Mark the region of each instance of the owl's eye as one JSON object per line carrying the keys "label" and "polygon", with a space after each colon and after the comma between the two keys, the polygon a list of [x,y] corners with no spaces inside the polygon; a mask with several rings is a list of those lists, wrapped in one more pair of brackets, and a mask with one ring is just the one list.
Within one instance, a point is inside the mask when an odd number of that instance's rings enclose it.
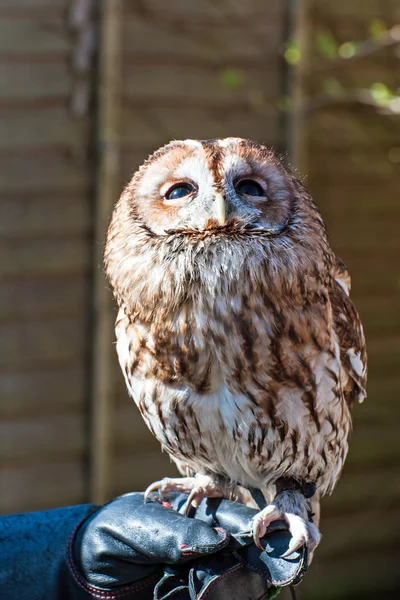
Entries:
{"label": "owl's eye", "polygon": [[253,180],[247,179],[248,180],[243,180],[239,182],[236,186],[236,191],[239,193],[257,197],[263,197],[266,195],[264,190],[258,182]]}
{"label": "owl's eye", "polygon": [[170,200],[175,200],[183,198],[189,195],[195,191],[195,189],[193,185],[189,183],[179,183],[174,185],[167,191],[165,195],[165,199]]}

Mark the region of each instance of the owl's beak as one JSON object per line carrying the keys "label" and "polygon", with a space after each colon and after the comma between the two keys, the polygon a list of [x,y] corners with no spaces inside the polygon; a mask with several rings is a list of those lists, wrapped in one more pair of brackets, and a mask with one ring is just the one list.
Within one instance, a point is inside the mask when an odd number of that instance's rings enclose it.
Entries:
{"label": "owl's beak", "polygon": [[216,192],[215,197],[215,202],[216,216],[217,220],[220,225],[224,225],[226,221],[226,213],[225,200],[223,194],[220,192]]}

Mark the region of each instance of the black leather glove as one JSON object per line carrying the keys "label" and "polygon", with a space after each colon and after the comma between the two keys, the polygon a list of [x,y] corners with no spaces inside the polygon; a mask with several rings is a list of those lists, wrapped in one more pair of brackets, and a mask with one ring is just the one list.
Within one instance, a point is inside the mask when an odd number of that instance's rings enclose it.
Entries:
{"label": "black leather glove", "polygon": [[143,494],[127,494],[100,508],[92,505],[73,506],[53,510],[0,517],[0,600],[87,600],[93,598],[108,600],[178,600],[199,599],[238,600],[271,597],[280,586],[296,583],[301,579],[308,562],[305,549],[293,554],[289,560],[278,557],[288,549],[290,536],[284,523],[276,523],[264,539],[265,551],[261,552],[254,544],[250,534],[251,520],[256,511],[239,504],[223,500],[204,500],[194,514],[194,518],[185,518],[184,511],[187,497],[183,494],[170,498],[170,505],[164,506],[156,502],[143,504]]}
{"label": "black leather glove", "polygon": [[175,495],[166,504],[151,500],[144,505],[143,494],[131,493],[120,497],[107,504],[81,523],[72,539],[68,549],[69,580],[71,597],[84,600],[92,598],[135,600],[198,600],[235,600],[269,598],[274,596],[279,587],[300,581],[308,563],[305,549],[291,555],[290,560],[279,558],[289,547],[290,535],[284,523],[276,522],[262,542],[265,548],[262,553],[253,542],[251,534],[251,519],[258,511],[227,500],[204,500],[191,518],[184,517],[184,512],[187,496],[183,494]]}

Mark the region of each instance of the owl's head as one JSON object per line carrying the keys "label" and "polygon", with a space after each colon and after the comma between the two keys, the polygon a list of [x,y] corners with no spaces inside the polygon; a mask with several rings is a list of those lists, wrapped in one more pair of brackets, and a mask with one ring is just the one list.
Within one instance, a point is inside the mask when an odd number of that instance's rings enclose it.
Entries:
{"label": "owl's head", "polygon": [[155,152],[135,174],[129,186],[129,197],[139,218],[154,234],[161,235],[177,230],[191,234],[198,232],[213,232],[219,228],[219,234],[229,230],[233,223],[240,226],[250,225],[277,233],[285,227],[294,209],[293,202],[296,191],[293,178],[267,148],[251,141],[238,138],[221,139],[200,141],[196,140],[174,141]]}
{"label": "owl's head", "polygon": [[174,289],[187,291],[189,282],[198,281],[212,289],[222,281],[239,282],[245,268],[255,280],[261,271],[269,276],[272,286],[274,277],[290,285],[290,281],[316,269],[315,264],[328,254],[328,247],[324,224],[316,207],[302,185],[265,146],[238,137],[200,141],[196,140],[174,141],[156,151],[136,172],[117,203],[109,229],[105,254],[105,263],[108,275],[118,299],[147,298],[146,302]]}

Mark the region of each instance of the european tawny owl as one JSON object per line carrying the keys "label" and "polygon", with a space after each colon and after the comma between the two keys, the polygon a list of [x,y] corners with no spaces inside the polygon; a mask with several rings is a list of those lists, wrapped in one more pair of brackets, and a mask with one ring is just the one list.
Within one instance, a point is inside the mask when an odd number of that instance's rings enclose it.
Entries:
{"label": "european tawny owl", "polygon": [[286,518],[293,537],[287,555],[306,543],[312,552],[319,541],[319,498],[333,489],[345,462],[351,425],[350,409],[355,400],[365,399],[366,353],[362,325],[349,296],[350,279],[346,268],[331,249],[321,215],[305,188],[266,147],[242,138],[174,141],[155,152],[134,175],[114,209],[105,251],[105,267],[119,306],[116,328],[118,357],[129,389],[147,425],[185,477],[157,482],[148,489],[189,491],[189,505],[203,497],[230,496],[245,501],[247,488],[260,489],[269,504],[254,518],[253,532],[257,545],[272,520]]}

